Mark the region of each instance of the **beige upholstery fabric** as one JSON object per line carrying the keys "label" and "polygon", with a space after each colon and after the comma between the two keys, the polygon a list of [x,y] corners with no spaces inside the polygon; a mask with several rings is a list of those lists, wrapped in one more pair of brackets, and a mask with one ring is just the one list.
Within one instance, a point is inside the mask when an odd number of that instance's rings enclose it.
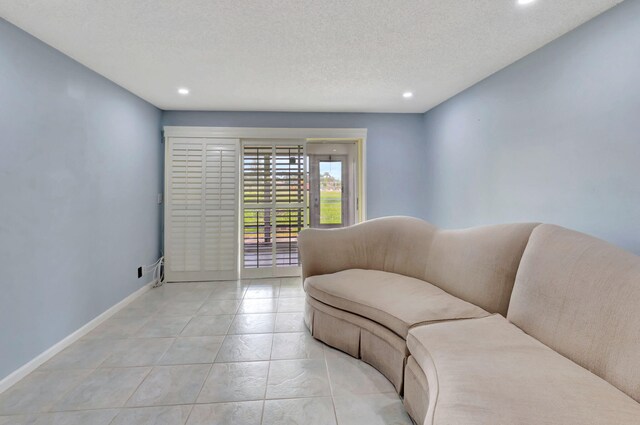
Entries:
{"label": "beige upholstery fabric", "polygon": [[425,277],[426,261],[434,234],[438,230],[434,226],[420,219],[408,217],[386,217],[339,229],[305,229],[298,234],[298,242],[304,279],[310,276],[328,274],[350,269],[365,269],[392,272],[421,279]]}
{"label": "beige upholstery fabric", "polygon": [[313,323],[311,327],[312,336],[328,345],[338,349],[356,358],[360,358],[360,340],[361,328],[347,320],[323,311],[314,310],[313,315]]}
{"label": "beige upholstery fabric", "polygon": [[306,305],[312,307],[314,321],[315,319],[315,315],[319,312],[325,313],[336,318],[346,321],[368,331],[373,334],[393,342],[393,345],[399,348],[408,355],[408,350],[406,347],[406,343],[404,338],[400,337],[385,327],[373,321],[358,315],[353,314],[333,307],[323,303],[307,295],[306,298]]}
{"label": "beige upholstery fabric", "polygon": [[537,224],[508,224],[461,230],[439,230],[425,221],[407,217],[389,217],[368,221],[348,228],[327,230],[305,229],[299,234],[298,243],[302,262],[303,278],[354,269],[376,270],[394,273],[430,282],[451,294],[493,313],[506,314],[507,307],[521,255],[527,243],[530,233]]}
{"label": "beige upholstery fabric", "polygon": [[483,318],[439,323],[416,327],[411,330],[407,341],[411,354],[426,374],[429,388],[429,408],[424,424],[429,425],[541,425],[598,425],[609,424],[624,425],[639,424],[640,405],[618,389],[527,335],[501,316],[495,315]]}
{"label": "beige upholstery fabric", "polygon": [[405,340],[383,326],[377,323],[360,316],[337,309],[316,300],[307,295],[306,315],[312,318],[310,329],[314,337],[333,347],[345,352],[370,364],[386,376],[395,387],[398,393],[402,393],[404,364],[408,353]]}
{"label": "beige upholstery fabric", "polygon": [[531,233],[537,224],[501,224],[460,230],[448,230],[438,231],[434,238],[428,259],[425,280],[441,288],[450,294],[470,302],[492,313],[499,313],[506,316],[512,289],[521,258]]}
{"label": "beige upholstery fabric", "polygon": [[400,395],[403,391],[404,370],[407,354],[406,342],[398,338],[383,338],[362,328],[361,333],[361,349],[360,358],[365,362],[373,366],[392,382]]}
{"label": "beige upholstery fabric", "polygon": [[426,416],[429,403],[428,385],[426,377],[424,373],[415,360],[413,356],[408,356],[406,364],[404,382],[404,394],[403,403],[408,414],[416,424],[423,424]]}
{"label": "beige upholstery fabric", "polygon": [[[509,320],[541,342],[608,381],[640,402],[640,257],[615,247],[593,237],[552,225],[542,225],[535,230],[525,251],[517,277],[508,315]],[[640,425],[640,414],[635,421]]]}
{"label": "beige upholstery fabric", "polygon": [[424,281],[393,273],[371,270],[361,270],[357,269],[310,277],[305,280],[305,289],[308,295],[330,306],[368,318],[387,327],[403,338],[406,336],[410,327],[417,324],[437,321],[488,316],[487,312],[478,307],[459,299]]}

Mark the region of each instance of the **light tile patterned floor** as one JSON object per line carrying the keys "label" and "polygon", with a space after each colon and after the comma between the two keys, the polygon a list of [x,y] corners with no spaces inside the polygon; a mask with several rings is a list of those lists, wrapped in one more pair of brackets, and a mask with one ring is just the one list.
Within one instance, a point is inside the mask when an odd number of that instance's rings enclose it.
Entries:
{"label": "light tile patterned floor", "polygon": [[0,396],[0,425],[133,425],[258,425],[263,424],[346,425],[411,424],[393,387],[384,377],[369,365],[323,345],[310,336],[303,323],[304,295],[299,278],[288,278],[237,282],[168,284],[149,291]]}

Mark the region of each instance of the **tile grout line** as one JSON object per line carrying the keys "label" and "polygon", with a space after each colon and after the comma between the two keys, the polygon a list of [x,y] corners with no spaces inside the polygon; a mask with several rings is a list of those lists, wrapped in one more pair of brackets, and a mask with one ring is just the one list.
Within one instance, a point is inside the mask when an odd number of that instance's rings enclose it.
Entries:
{"label": "tile grout line", "polygon": [[209,367],[209,369],[201,385],[197,395],[194,399],[194,401],[191,407],[191,409],[189,413],[185,422],[185,424],[187,423],[195,407],[204,387],[207,381],[211,375],[211,373],[213,369],[213,362]]}
{"label": "tile grout line", "polygon": [[121,408],[126,408],[127,404],[142,385],[146,380],[152,372],[155,366],[151,366],[150,368],[149,366],[149,371],[147,373],[136,387],[135,389],[130,395],[127,399],[124,404]]}
{"label": "tile grout line", "polygon": [[194,403],[192,406],[191,404],[189,411],[185,420],[183,424],[181,425],[185,425],[187,424],[196,405]]}
{"label": "tile grout line", "polygon": [[271,371],[272,359],[271,360],[273,349],[273,333],[272,336],[272,340],[270,354],[268,364],[268,368],[266,380],[265,384],[265,388],[263,396],[262,405],[262,410],[261,415],[260,424],[262,424],[264,420],[264,413],[265,411],[267,398],[266,397],[268,389],[269,383],[269,379]]}
{"label": "tile grout line", "polygon": [[114,424],[116,420],[122,412],[122,408],[119,408],[117,414],[115,415],[114,416],[108,424],[109,425],[114,425]]}
{"label": "tile grout line", "polygon": [[323,356],[328,378],[330,390],[330,396],[336,425],[338,425],[337,408],[336,410],[335,402],[333,386],[331,378],[331,373],[329,369],[327,356],[327,352],[324,345],[323,346]]}
{"label": "tile grout line", "polygon": [[[267,401],[266,397],[269,385],[269,379],[271,371],[273,353],[274,331],[271,334],[271,344],[269,358],[267,377],[265,385],[265,388],[262,405],[262,409],[260,423],[262,425],[264,421],[264,415]],[[280,294],[280,290],[281,278],[278,281],[278,297]],[[277,313],[277,308],[280,301],[276,301],[276,315]],[[274,325],[273,330],[275,330],[275,315],[274,318]],[[276,299],[279,300],[279,298]]]}

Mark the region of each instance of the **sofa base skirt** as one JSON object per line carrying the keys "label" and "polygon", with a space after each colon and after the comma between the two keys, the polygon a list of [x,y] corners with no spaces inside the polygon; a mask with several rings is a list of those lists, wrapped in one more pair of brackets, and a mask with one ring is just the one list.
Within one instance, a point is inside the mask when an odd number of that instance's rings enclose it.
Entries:
{"label": "sofa base skirt", "polygon": [[406,363],[404,379],[404,397],[403,401],[405,409],[413,421],[417,424],[423,424],[426,417],[429,404],[428,382],[426,376],[418,364],[414,359],[413,356],[409,356]]}
{"label": "sofa base skirt", "polygon": [[305,309],[305,322],[313,337],[332,347],[342,351],[371,365],[383,374],[394,386],[399,395],[403,393],[404,371],[407,358],[409,354],[405,340],[386,328],[368,319],[327,305],[307,295]]}

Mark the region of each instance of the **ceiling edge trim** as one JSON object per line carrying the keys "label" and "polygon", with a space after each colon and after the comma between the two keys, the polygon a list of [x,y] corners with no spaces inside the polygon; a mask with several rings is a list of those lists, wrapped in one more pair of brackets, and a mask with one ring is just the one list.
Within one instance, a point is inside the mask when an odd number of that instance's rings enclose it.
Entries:
{"label": "ceiling edge trim", "polygon": [[201,137],[224,138],[240,138],[244,139],[255,138],[269,139],[288,138],[302,138],[306,139],[311,138],[338,139],[366,139],[367,135],[367,128],[267,128],[245,127],[206,127],[184,126],[163,126],[164,137],[173,137],[196,138]]}

